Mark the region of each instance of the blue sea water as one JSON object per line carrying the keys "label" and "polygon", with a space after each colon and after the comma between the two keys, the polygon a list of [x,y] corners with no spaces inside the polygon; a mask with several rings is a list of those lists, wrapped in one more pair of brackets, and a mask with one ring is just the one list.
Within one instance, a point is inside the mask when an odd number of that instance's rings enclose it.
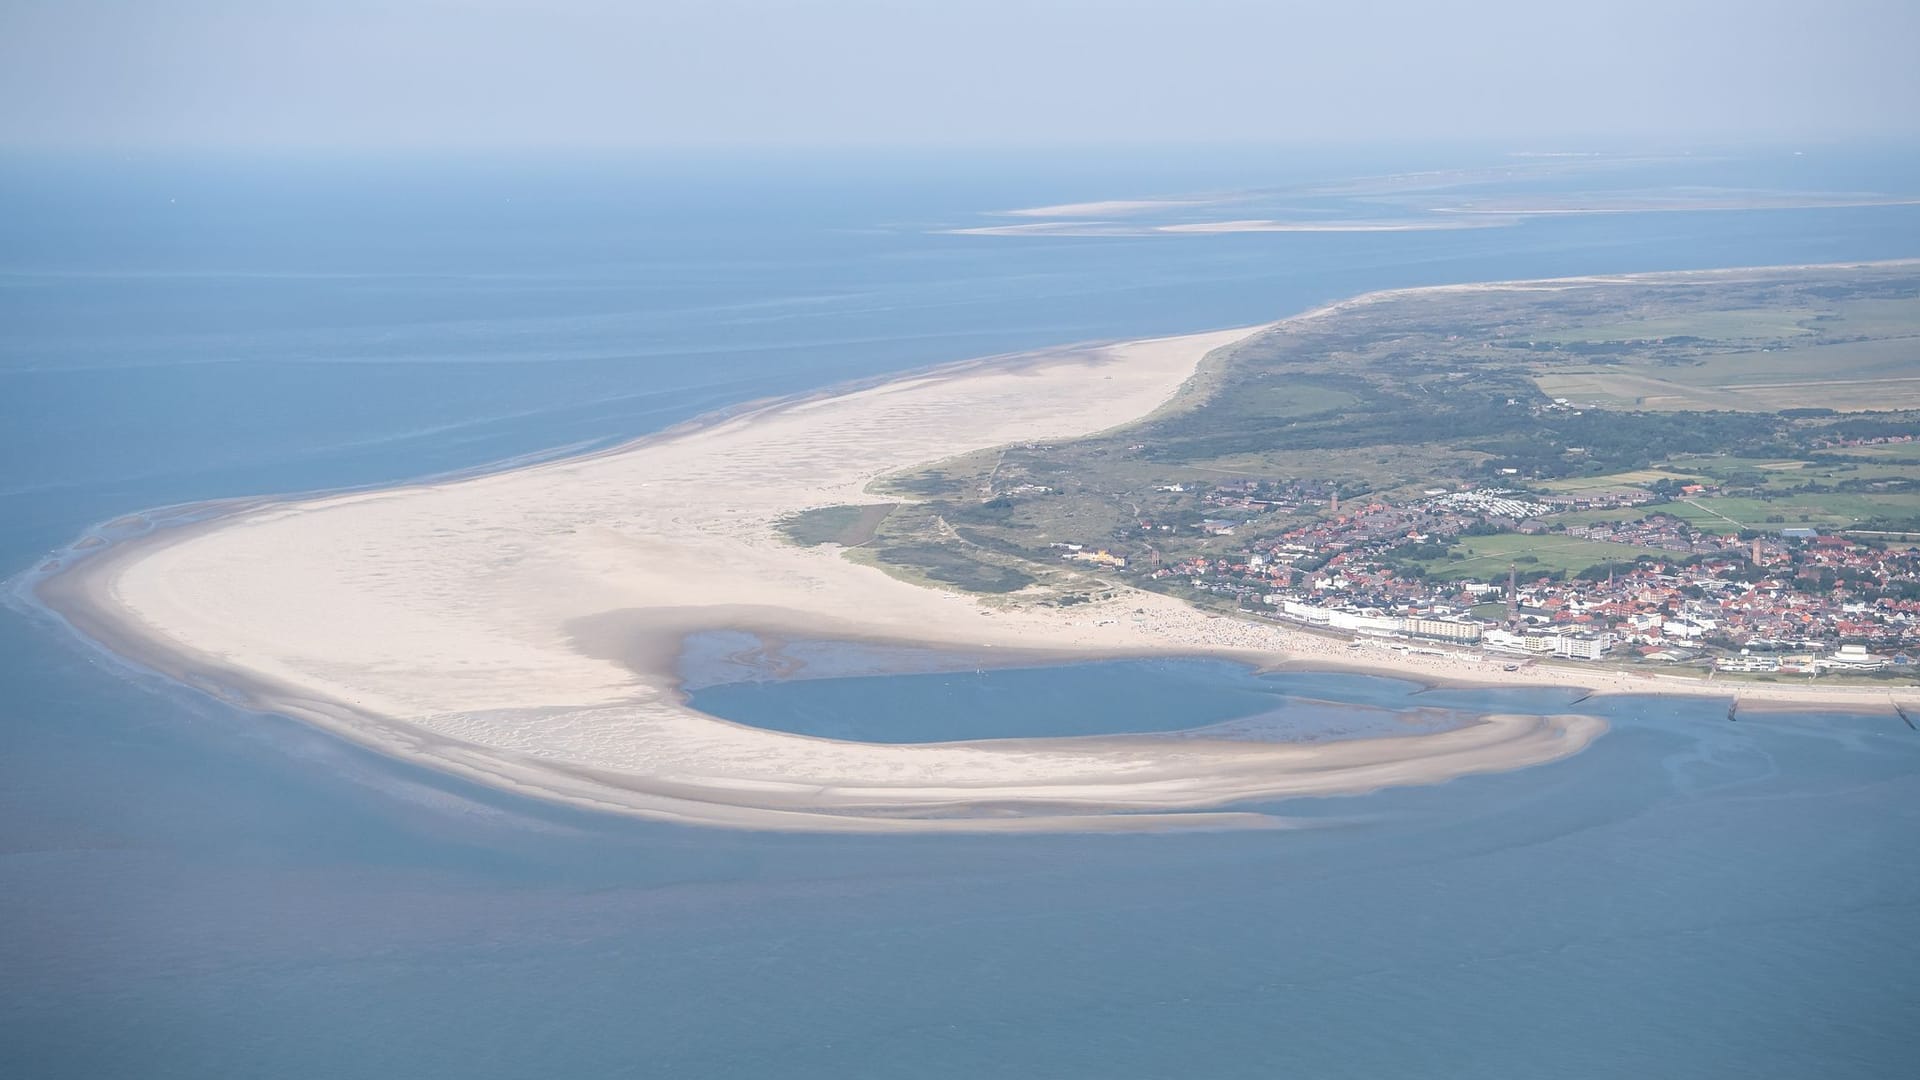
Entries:
{"label": "blue sea water", "polygon": [[[1183,737],[1294,742],[1420,734],[1457,728],[1473,721],[1473,712],[1436,703],[1420,684],[1388,679],[1337,679],[1308,674],[1263,674],[1230,662],[1200,659],[1145,659],[1033,667],[987,668],[830,678],[740,680],[694,690],[690,703],[702,711],[768,729],[823,738],[895,744],[984,739],[1180,733]],[[1539,711],[1539,691],[1505,694],[1503,707]],[[1552,691],[1555,706],[1574,700],[1578,692]],[[1467,704],[1477,706],[1487,695],[1477,694]]]}
{"label": "blue sea water", "polygon": [[[1596,706],[1614,729],[1581,756],[1532,770],[1278,808],[1317,827],[1281,832],[1120,836],[816,837],[689,830],[546,807],[384,760],[282,719],[246,715],[116,670],[27,611],[1,610],[0,633],[0,1075],[27,1077],[870,1077],[1911,1076],[1918,1060],[1920,739],[1891,717],[1746,712],[1729,724],[1722,702],[1623,697]],[[1457,232],[1017,239],[944,235],[992,210],[1091,199],[1295,185],[1505,160],[1487,149],[1443,147],[1385,155],[1175,150],[1061,157],[810,157],[685,161],[8,161],[0,190],[0,575],[21,570],[92,523],[156,505],[241,494],[380,483],[627,438],[717,407],[945,360],[1041,345],[1248,324],[1370,288],[1505,277],[1920,256],[1920,207],[1578,216]],[[1143,663],[707,686],[703,701],[734,720],[793,730],[846,719],[848,737],[887,738],[876,718],[913,716],[918,738],[1045,733],[1076,701],[1135,702],[1134,730],[1257,716],[1255,676],[1202,663]],[[1859,147],[1734,153],[1640,167],[1608,183],[1913,192],[1920,178],[1911,150]],[[1432,691],[1351,676],[1287,675],[1289,700],[1464,710],[1565,708],[1556,693]],[[1596,179],[1528,178],[1529,190]]]}

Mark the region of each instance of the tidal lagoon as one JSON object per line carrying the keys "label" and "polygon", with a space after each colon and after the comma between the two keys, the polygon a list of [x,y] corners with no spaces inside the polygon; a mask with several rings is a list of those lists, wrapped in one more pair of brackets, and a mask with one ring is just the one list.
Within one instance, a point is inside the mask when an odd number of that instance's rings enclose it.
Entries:
{"label": "tidal lagoon", "polygon": [[[1525,770],[1266,808],[1292,829],[1113,836],[793,836],[641,823],[515,797],[373,754],[290,720],[244,712],[116,666],[21,598],[0,621],[7,688],[0,759],[0,1066],[27,1076],[383,1075],[1324,1076],[1899,1076],[1910,1070],[1920,864],[1900,856],[1920,805],[1920,743],[1891,715],[1747,712],[1728,723],[1723,701],[1628,697],[1585,703],[1610,729],[1579,755]],[[721,406],[988,353],[1244,325],[1370,289],[1459,281],[1913,256],[1920,212],[1896,206],[1613,215],[1439,232],[1029,237],[951,235],[997,209],[1429,166],[1433,163],[1162,159],[1100,162],[888,162],[758,171],[725,162],[608,176],[602,168],[304,169],[230,162],[30,163],[10,174],[5,246],[0,544],[13,573],[98,523],[169,503],[394,482],[616,443]],[[1564,691],[1442,691],[1349,675],[1258,676],[1179,660],[707,687],[695,699],[738,723],[795,731],[817,713],[916,716],[920,737],[945,737],[995,702],[993,737],[1094,732],[1019,730],[1106,694],[1191,709],[1180,729],[1261,715],[1246,697],[1277,685],[1328,721],[1418,710],[1560,712]],[[1848,159],[1746,161],[1747,175],[1870,190],[1913,176],[1911,162],[1863,151]]]}

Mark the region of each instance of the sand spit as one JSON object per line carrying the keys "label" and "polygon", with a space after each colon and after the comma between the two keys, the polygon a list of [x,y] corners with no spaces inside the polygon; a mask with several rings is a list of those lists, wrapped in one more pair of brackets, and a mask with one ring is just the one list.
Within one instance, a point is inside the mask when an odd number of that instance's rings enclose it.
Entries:
{"label": "sand spit", "polygon": [[1250,219],[1153,224],[1092,220],[1066,220],[952,228],[937,231],[948,235],[991,236],[1100,237],[1134,237],[1160,235],[1217,235],[1251,233],[1388,233],[1505,227],[1518,220],[1484,216],[1443,219],[1359,220],[1338,221]]}
{"label": "sand spit", "polygon": [[1224,201],[1227,197],[1187,197],[1185,198],[1133,199],[1106,200],[1052,205],[999,211],[1002,216],[1031,217],[1082,217],[1121,216],[1156,210],[1209,205]]}
{"label": "sand spit", "polygon": [[[722,628],[1079,658],[1141,654],[1215,654],[1261,663],[1372,668],[1407,677],[1501,684],[1559,682],[1600,691],[1730,693],[1729,687],[1657,684],[1589,669],[1503,671],[1499,664],[1361,651],[1281,626],[1210,616],[1169,598],[1124,590],[1117,600],[1067,609],[991,608],[967,596],[909,585],[827,549],[786,544],[775,523],[797,509],[861,501],[878,476],[979,448],[1101,431],[1152,411],[1174,394],[1206,355],[1263,329],[1245,328],[955,365],[845,392],[775,403],[600,453],[441,482],[297,499],[247,501],[213,516],[55,558],[37,574],[36,596],[87,636],[127,659],[255,709],[289,714],[374,748],[507,789],[597,808],[692,824],[792,830],[1031,830],[1273,826],[1285,823],[1246,812],[1193,812],[1249,800],[1362,791],[1548,762],[1579,751],[1605,728],[1592,716],[1497,716],[1445,733],[1302,746],[1110,737],[906,745],[854,744],[746,728],[690,710],[674,681],[673,658],[686,633]],[[1886,694],[1742,686],[1742,699],[1885,706]],[[1381,299],[1376,293],[1298,317],[1316,319]]]}

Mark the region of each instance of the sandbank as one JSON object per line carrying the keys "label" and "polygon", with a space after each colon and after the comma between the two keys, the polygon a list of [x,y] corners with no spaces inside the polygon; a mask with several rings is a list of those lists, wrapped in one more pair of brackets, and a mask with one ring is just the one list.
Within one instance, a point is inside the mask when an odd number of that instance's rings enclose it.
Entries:
{"label": "sandbank", "polygon": [[1223,197],[1187,197],[1177,198],[1103,200],[1042,206],[1000,211],[1002,216],[1035,217],[1090,217],[1124,215],[1160,209],[1207,205],[1223,201]]}
{"label": "sandbank", "polygon": [[1252,233],[1389,233],[1505,227],[1517,220],[1488,216],[1440,219],[1358,220],[1299,220],[1245,219],[1155,224],[1091,220],[1038,221],[1020,224],[962,227],[940,230],[945,235],[989,236],[1101,237],[1171,235],[1218,235]]}

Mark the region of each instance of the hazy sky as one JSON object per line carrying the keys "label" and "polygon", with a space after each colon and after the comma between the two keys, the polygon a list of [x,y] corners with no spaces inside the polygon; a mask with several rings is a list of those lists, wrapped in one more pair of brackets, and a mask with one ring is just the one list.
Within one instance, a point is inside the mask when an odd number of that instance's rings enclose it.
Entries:
{"label": "hazy sky", "polygon": [[1624,2],[1180,0],[390,0],[0,0],[0,145],[91,147],[648,147],[721,144],[950,145],[1188,141],[1339,141],[1617,137],[1698,140],[1920,133],[1920,0],[1628,0]]}

